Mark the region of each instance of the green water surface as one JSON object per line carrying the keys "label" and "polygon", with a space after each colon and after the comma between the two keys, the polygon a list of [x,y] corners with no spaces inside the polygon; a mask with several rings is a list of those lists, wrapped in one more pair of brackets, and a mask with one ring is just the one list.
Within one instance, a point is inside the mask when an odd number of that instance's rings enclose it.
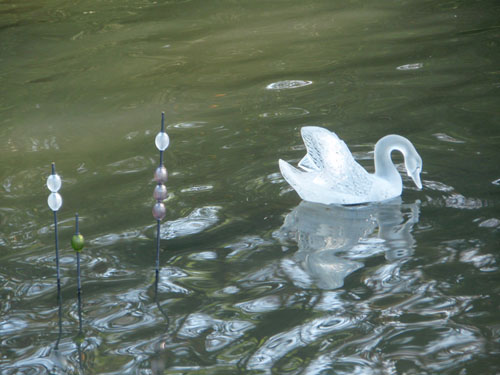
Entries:
{"label": "green water surface", "polygon": [[[236,374],[495,374],[500,372],[500,291],[499,250],[500,210],[499,128],[500,88],[500,4],[496,1],[361,1],[301,0],[33,1],[0,1],[0,374]],[[423,158],[423,191],[417,190],[403,171],[404,191],[400,201],[349,208],[305,205],[279,174],[278,158],[297,164],[305,153],[299,129],[307,124],[326,127],[342,137],[360,163],[373,172],[373,146],[380,137],[393,132],[410,138]],[[164,159],[169,172],[167,214],[163,222],[159,285],[155,295],[154,276],[156,227],[151,212],[158,152],[153,144],[163,110],[171,142]],[[62,178],[63,207],[58,211],[62,294],[59,316],[55,262],[53,216],[46,204],[51,161]],[[87,243],[82,253],[82,331],[79,336],[75,254],[70,245],[76,211]],[[402,156],[393,154],[394,161],[402,168]]]}

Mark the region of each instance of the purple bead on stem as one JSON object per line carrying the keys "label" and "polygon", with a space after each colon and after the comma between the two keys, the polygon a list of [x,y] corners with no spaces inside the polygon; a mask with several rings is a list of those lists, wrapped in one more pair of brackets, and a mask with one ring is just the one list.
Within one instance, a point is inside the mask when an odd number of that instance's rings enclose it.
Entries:
{"label": "purple bead on stem", "polygon": [[162,184],[158,184],[155,188],[153,195],[156,201],[161,202],[167,198],[167,188]]}

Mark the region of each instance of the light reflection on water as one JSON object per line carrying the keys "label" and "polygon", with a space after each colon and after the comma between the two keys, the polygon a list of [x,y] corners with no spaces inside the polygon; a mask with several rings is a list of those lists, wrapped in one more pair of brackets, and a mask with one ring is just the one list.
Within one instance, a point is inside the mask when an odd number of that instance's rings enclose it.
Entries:
{"label": "light reflection on water", "polygon": [[[419,208],[417,203],[402,206],[401,199],[397,198],[391,201],[382,203],[348,207],[336,206],[327,206],[302,202],[286,217],[283,225],[275,236],[284,239],[292,239],[298,243],[298,251],[294,254],[293,261],[301,264],[306,270],[307,274],[316,280],[319,287],[323,289],[335,289],[343,286],[345,277],[364,266],[360,260],[383,253],[388,261],[396,261],[413,255],[414,241],[411,231],[414,224],[418,223]],[[404,218],[402,209],[409,211],[408,218]],[[376,231],[378,232],[376,238],[371,235]],[[293,272],[290,272],[290,278],[294,279]],[[298,282],[303,286],[303,278]]]}
{"label": "light reflection on water", "polygon": [[[488,1],[480,7],[464,1],[442,2],[369,3],[319,1],[253,2],[140,1],[132,3],[65,3],[51,0],[42,4],[5,2],[0,23],[0,160],[0,374],[94,373],[113,374],[287,373],[294,374],[499,374],[498,273],[498,187],[498,58],[498,5]],[[297,160],[304,154],[298,128],[305,125],[324,126],[343,136],[361,165],[373,168],[373,143],[386,133],[400,133],[411,139],[424,159],[423,191],[413,189],[403,174],[405,189],[401,200],[354,207],[326,207],[301,202],[279,174],[277,159]],[[161,267],[157,284],[154,279],[154,222],[151,216],[152,173],[158,158],[153,143],[161,110],[166,112],[171,145],[165,156],[169,171],[167,216],[162,225]],[[54,160],[63,178],[63,206],[60,215],[62,294],[60,334],[51,213],[47,210],[45,180]],[[82,254],[83,304],[83,333],[79,337],[74,252],[69,248],[75,210],[79,212],[87,245]],[[393,156],[400,169],[403,161]]]}

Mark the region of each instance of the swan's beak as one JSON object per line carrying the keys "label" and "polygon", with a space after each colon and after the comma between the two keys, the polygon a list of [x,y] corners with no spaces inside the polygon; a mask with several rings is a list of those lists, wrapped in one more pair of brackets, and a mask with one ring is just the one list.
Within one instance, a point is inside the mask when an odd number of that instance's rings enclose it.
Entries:
{"label": "swan's beak", "polygon": [[420,170],[418,170],[413,173],[409,173],[410,178],[411,177],[418,189],[422,189],[422,184],[420,176]]}

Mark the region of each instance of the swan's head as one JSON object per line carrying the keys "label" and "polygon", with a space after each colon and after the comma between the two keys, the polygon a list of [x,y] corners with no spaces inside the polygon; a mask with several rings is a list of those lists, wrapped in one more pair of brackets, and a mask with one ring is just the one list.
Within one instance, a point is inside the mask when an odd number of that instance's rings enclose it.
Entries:
{"label": "swan's head", "polygon": [[405,158],[405,165],[407,172],[408,176],[411,177],[418,189],[422,189],[422,184],[420,176],[422,169],[422,160],[418,153],[417,154],[416,150]]}

